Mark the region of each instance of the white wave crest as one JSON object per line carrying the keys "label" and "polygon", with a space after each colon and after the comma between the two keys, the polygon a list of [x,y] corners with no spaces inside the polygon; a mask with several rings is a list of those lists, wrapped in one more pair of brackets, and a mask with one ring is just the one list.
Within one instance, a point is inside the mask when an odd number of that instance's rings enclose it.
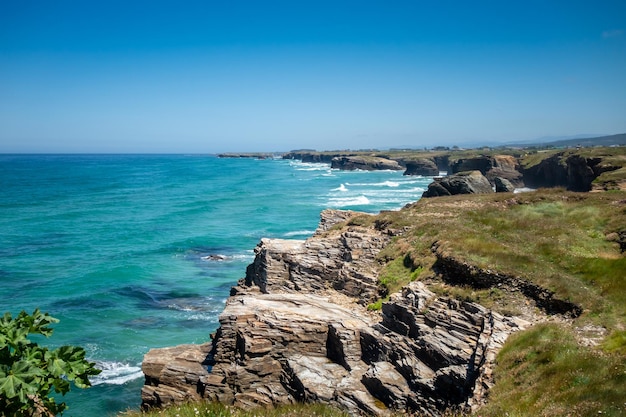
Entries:
{"label": "white wave crest", "polygon": [[357,197],[345,198],[331,198],[329,201],[329,205],[332,207],[359,206],[362,205],[370,205],[370,200],[366,196],[362,195]]}
{"label": "white wave crest", "polygon": [[144,376],[140,366],[134,366],[126,363],[105,361],[96,361],[96,368],[103,370],[99,375],[96,376],[91,379],[92,386],[104,384],[120,385],[133,380],[141,378]]}
{"label": "white wave crest", "polygon": [[314,232],[315,231],[305,230],[298,230],[300,231],[296,231],[288,232],[283,235],[284,237],[303,236],[309,236],[313,234]]}
{"label": "white wave crest", "polygon": [[291,161],[289,164],[297,170],[302,171],[327,171],[329,168],[329,164],[325,163],[312,163],[296,161]]}
{"label": "white wave crest", "polygon": [[372,184],[374,186],[378,186],[395,187],[399,187],[400,184],[398,182],[392,181],[383,181],[385,182]]}
{"label": "white wave crest", "polygon": [[399,187],[401,183],[394,181],[387,180],[383,182],[371,183],[345,183],[348,185],[363,187]]}
{"label": "white wave crest", "polygon": [[347,192],[348,190],[348,188],[343,183],[338,187],[331,190],[334,191]]}
{"label": "white wave crest", "polygon": [[255,255],[253,251],[252,250],[248,252],[250,253],[242,254],[236,254],[232,256],[232,259],[239,260],[247,260],[254,259]]}
{"label": "white wave crest", "polygon": [[[207,321],[212,322],[217,321],[217,315],[214,311],[210,313],[200,313],[189,315],[186,320],[193,321]],[[223,305],[226,302],[224,301]]]}

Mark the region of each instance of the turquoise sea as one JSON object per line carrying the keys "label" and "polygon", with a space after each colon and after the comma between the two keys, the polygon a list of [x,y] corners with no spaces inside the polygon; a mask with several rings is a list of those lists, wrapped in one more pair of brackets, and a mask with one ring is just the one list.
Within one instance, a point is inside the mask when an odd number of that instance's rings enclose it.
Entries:
{"label": "turquoise sea", "polygon": [[278,159],[223,159],[207,155],[0,155],[0,301],[2,310],[16,314],[23,309],[31,313],[37,307],[61,320],[52,337],[44,342],[52,348],[65,344],[80,345],[103,372],[93,380],[93,387],[87,390],[74,389],[64,399],[70,407],[64,415],[78,417],[114,416],[118,411],[139,407],[142,382],[141,359],[150,348],[208,341],[232,285],[245,274],[245,268],[253,259],[253,249],[262,237],[303,239],[311,235],[317,226],[320,211],[327,207],[375,212],[385,209],[397,209],[419,198],[432,178],[402,176],[402,171],[353,172],[333,170],[328,165]]}

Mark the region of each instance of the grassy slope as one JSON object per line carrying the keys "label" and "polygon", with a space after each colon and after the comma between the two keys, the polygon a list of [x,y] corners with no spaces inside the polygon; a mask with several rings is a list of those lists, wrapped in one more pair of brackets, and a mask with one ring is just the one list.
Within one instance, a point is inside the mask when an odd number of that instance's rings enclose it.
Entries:
{"label": "grassy slope", "polygon": [[[436,260],[430,248],[435,240],[449,255],[482,268],[520,277],[555,292],[557,297],[575,302],[584,308],[584,313],[571,323],[535,326],[508,341],[500,355],[495,386],[488,406],[481,411],[481,415],[574,415],[626,415],[626,305],[626,259],[615,240],[620,232],[626,232],[626,192],[571,193],[560,190],[541,190],[535,193],[462,196],[424,199],[401,212],[382,213],[376,221],[394,228],[409,229],[381,254],[383,283],[393,292],[410,279],[423,279],[441,293],[481,303],[506,314],[516,314],[529,307],[523,296],[496,288],[478,289],[448,285],[430,269]],[[589,325],[607,328],[608,336],[599,347],[584,347],[577,340],[575,331]]]}

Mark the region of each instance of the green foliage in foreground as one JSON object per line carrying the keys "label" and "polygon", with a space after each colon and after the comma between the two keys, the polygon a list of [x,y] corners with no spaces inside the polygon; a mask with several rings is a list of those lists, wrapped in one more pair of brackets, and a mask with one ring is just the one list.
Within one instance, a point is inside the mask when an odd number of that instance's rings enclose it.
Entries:
{"label": "green foliage in foreground", "polygon": [[94,364],[85,360],[85,350],[79,347],[63,346],[52,351],[29,340],[29,334],[37,334],[49,337],[53,331],[50,325],[59,321],[57,319],[36,309],[31,316],[23,311],[14,319],[8,311],[0,320],[0,416],[17,416],[54,415],[64,412],[66,406],[65,402],[57,403],[51,395],[52,391],[65,395],[70,389],[70,381],[80,388],[86,388],[90,386],[89,376],[100,374],[100,370],[94,368]]}
{"label": "green foliage in foreground", "polygon": [[596,349],[580,346],[569,329],[554,324],[541,324],[519,334],[512,336],[498,356],[498,365],[495,372],[496,384],[490,394],[490,403],[479,412],[484,416],[529,416],[533,415],[588,416],[621,416],[626,414],[626,362],[621,355],[603,353]]}
{"label": "green foliage in foreground", "polygon": [[237,408],[216,403],[206,402],[202,401],[173,406],[160,410],[155,410],[143,413],[134,411],[129,411],[120,415],[120,417],[226,417],[254,417],[258,416],[271,417],[349,417],[346,413],[322,404],[300,404],[280,406],[274,409],[262,409],[246,411]]}

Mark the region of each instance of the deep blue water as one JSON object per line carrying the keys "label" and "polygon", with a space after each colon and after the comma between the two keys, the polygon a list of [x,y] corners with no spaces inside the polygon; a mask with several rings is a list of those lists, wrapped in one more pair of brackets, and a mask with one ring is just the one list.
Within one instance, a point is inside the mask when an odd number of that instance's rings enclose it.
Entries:
{"label": "deep blue water", "polygon": [[79,417],[110,416],[121,410],[139,407],[143,376],[140,369],[142,357],[150,348],[208,341],[232,285],[245,274],[245,268],[253,260],[253,249],[262,237],[303,239],[314,233],[321,210],[328,207],[375,212],[385,209],[397,209],[419,198],[432,178],[403,177],[401,171],[352,172],[332,170],[326,165],[276,159],[222,159],[211,156],[153,155],[0,155],[0,301],[2,310],[16,314],[23,309],[31,313],[36,307],[60,319],[51,338],[45,341],[51,348],[65,344],[81,345],[103,371],[88,390],[75,389],[64,398],[70,407],[64,415]]}

